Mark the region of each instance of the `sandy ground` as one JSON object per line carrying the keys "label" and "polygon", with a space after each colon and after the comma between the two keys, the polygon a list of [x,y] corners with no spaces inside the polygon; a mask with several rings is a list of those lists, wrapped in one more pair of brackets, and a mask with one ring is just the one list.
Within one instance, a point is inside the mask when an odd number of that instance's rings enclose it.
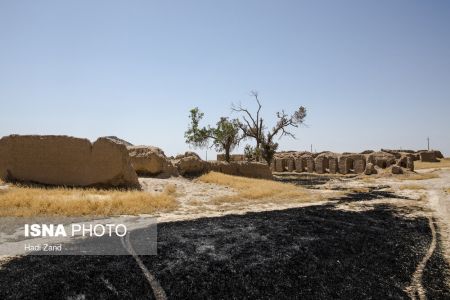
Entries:
{"label": "sandy ground", "polygon": [[[445,256],[450,264],[450,194],[446,193],[444,190],[450,188],[450,168],[442,168],[438,169],[427,169],[417,170],[418,173],[425,173],[432,172],[438,174],[440,177],[424,180],[399,180],[394,177],[388,179],[382,178],[376,180],[374,184],[389,185],[391,190],[400,195],[404,195],[410,197],[421,197],[425,199],[419,203],[423,210],[417,211],[417,215],[427,216],[431,216],[437,224],[438,230],[438,238],[441,239]],[[408,186],[421,188],[417,190],[413,189],[411,190],[407,189]],[[407,188],[402,190],[401,187]]]}
{"label": "sandy ground", "polygon": [[[230,214],[244,214],[248,212],[268,211],[273,210],[324,204],[329,201],[322,201],[299,203],[277,203],[276,199],[272,202],[259,203],[243,202],[232,203],[225,205],[216,205],[211,202],[214,198],[224,196],[234,195],[238,192],[229,187],[214,184],[206,183],[196,180],[188,179],[180,177],[166,179],[146,178],[140,178],[139,180],[144,190],[150,192],[158,192],[163,191],[166,186],[173,185],[176,187],[176,194],[180,207],[176,210],[171,212],[158,214],[153,216],[158,218],[158,222],[165,222],[189,220],[205,217],[217,217]],[[328,196],[335,192],[323,189],[315,191],[315,193]]]}
{"label": "sandy ground", "polygon": [[[416,184],[421,184],[427,189],[428,205],[431,209],[433,213],[433,216],[439,224],[439,235],[442,240],[445,251],[445,255],[450,265],[450,194],[444,190],[450,188],[450,169],[443,169],[437,171],[439,178],[427,180]],[[425,170],[421,172],[426,172],[430,170]]]}

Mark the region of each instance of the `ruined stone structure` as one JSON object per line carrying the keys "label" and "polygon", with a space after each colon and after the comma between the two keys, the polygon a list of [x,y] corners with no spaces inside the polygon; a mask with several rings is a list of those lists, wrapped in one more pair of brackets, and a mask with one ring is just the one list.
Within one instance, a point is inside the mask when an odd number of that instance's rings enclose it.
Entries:
{"label": "ruined stone structure", "polygon": [[267,179],[272,179],[272,173],[267,164],[255,162],[240,161],[236,162],[232,161],[228,163],[224,161],[203,161],[195,152],[186,152],[185,154],[176,156],[171,162],[176,167],[179,174],[183,176],[196,176],[212,171],[219,172],[230,175]]}
{"label": "ruined stone structure", "polygon": [[290,172],[294,171],[294,157],[288,157],[286,160],[286,167],[288,172]]}
{"label": "ruined stone structure", "polygon": [[333,157],[329,157],[328,161],[329,167],[329,173],[331,174],[335,174],[339,172],[338,157],[337,157],[331,156]]}
{"label": "ruined stone structure", "polygon": [[295,158],[294,163],[295,167],[295,171],[299,173],[304,172],[306,167],[306,162],[303,158],[299,157],[297,158]]}
{"label": "ruined stone structure", "polygon": [[366,167],[366,156],[362,154],[344,154],[340,156],[339,157],[338,163],[339,169],[339,173],[344,174],[355,173],[359,174],[364,172]]}
{"label": "ruined stone structure", "polygon": [[86,139],[64,136],[11,135],[0,138],[0,178],[7,180],[55,185],[78,186],[132,187],[139,187],[138,177],[132,167],[126,146],[107,138],[100,138],[93,143]]}
{"label": "ruined stone structure", "polygon": [[354,172],[357,173],[363,173],[366,167],[366,159],[364,158],[360,158],[362,159],[355,159],[354,162]]}
{"label": "ruined stone structure", "polygon": [[315,162],[313,156],[306,156],[306,160],[307,172],[312,173],[314,172],[315,168]]}
{"label": "ruined stone structure", "polygon": [[178,172],[177,168],[173,166],[172,162],[166,157],[164,153],[160,148],[149,146],[128,146],[127,148],[131,161],[133,167],[137,174],[141,176],[157,176],[160,178],[166,178],[172,176],[177,176]]}
{"label": "ruined stone structure", "polygon": [[376,166],[380,168],[386,168],[393,164],[395,164],[396,160],[396,156],[392,154],[387,152],[380,151],[378,152],[374,152],[368,155],[367,158],[367,162],[373,163]]}
{"label": "ruined stone structure", "polygon": [[399,167],[403,170],[399,171],[397,167],[392,171],[399,175],[405,168],[410,171],[414,171],[414,161],[417,160],[417,153],[405,152],[395,153],[395,150],[377,151],[367,150],[359,154],[355,153],[344,153],[340,154],[331,152],[312,153],[308,152],[282,152],[276,153],[271,167],[273,172],[295,172],[300,173],[304,172],[322,174],[364,174],[369,175],[378,173],[377,168],[380,169],[392,168],[394,165]]}
{"label": "ruined stone structure", "polygon": [[284,160],[282,159],[277,159],[279,160],[275,160],[274,163],[275,171],[278,172],[282,172],[286,171],[284,169]]}
{"label": "ruined stone structure", "polygon": [[270,169],[267,164],[255,162],[232,162],[228,163],[224,162],[208,162],[209,166],[209,170],[231,175],[248,177],[264,179],[272,179],[272,173]]}
{"label": "ruined stone structure", "polygon": [[349,157],[345,155],[339,158],[338,164],[339,168],[339,172],[342,174],[347,174],[351,173],[353,164],[353,160]]}
{"label": "ruined stone structure", "polygon": [[440,152],[442,151],[434,150],[433,151],[435,154],[436,158],[441,159],[445,158],[444,157],[442,153]]}
{"label": "ruined stone structure", "polygon": [[372,165],[374,164],[369,162],[369,163],[366,164],[366,168],[364,172],[365,175],[368,175],[377,174],[377,172],[374,165]]}
{"label": "ruined stone structure", "polygon": [[399,166],[398,165],[394,165],[393,167],[392,165],[392,174],[403,174],[403,169]]}
{"label": "ruined stone structure", "polygon": [[438,161],[436,155],[435,151],[424,151],[419,153],[420,157],[420,160],[423,162],[436,162]]}
{"label": "ruined stone structure", "polygon": [[209,167],[208,162],[203,160],[194,152],[185,152],[185,154],[179,155],[172,160],[172,164],[177,168],[179,174],[183,176],[194,176],[202,174],[209,171]]}
{"label": "ruined stone structure", "polygon": [[414,171],[414,159],[411,157],[407,157],[406,166],[406,168],[410,170],[410,171]]}
{"label": "ruined stone structure", "polygon": [[[380,169],[390,169],[388,170],[399,174],[405,170],[414,171],[414,161],[421,159],[431,161],[433,157],[443,157],[441,152],[434,150],[430,151],[396,150],[383,149],[380,151],[366,150],[360,153],[351,153],[345,152],[341,154],[327,151],[318,153],[313,153],[305,151],[289,151],[276,153],[270,168],[274,173],[286,172],[328,174],[377,174]],[[240,160],[245,161],[244,155],[235,154],[231,156],[233,160],[238,161]],[[397,167],[392,171],[393,166],[401,167],[402,171],[399,171]]]}
{"label": "ruined stone structure", "polygon": [[326,173],[329,169],[329,160],[327,156],[323,155],[319,155],[315,160],[315,171],[320,174]]}
{"label": "ruined stone structure", "polygon": [[[244,161],[246,160],[244,155],[242,154],[231,154],[230,157],[230,161]],[[217,157],[217,161],[225,161],[225,154],[218,154]]]}

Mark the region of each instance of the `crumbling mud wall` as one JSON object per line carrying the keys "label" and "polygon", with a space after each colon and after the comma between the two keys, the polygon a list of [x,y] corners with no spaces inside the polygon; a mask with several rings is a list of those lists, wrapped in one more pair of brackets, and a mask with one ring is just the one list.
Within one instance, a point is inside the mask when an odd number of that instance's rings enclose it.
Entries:
{"label": "crumbling mud wall", "polygon": [[[411,150],[403,152],[398,152],[394,150],[377,151],[367,150],[360,153],[335,153],[327,151],[319,153],[304,152],[295,152],[293,151],[276,153],[271,168],[273,172],[293,172],[302,173],[304,172],[322,174],[378,174],[375,168],[382,169],[391,168],[396,165],[395,172],[399,172],[398,167],[410,171],[414,171],[414,161],[419,159],[419,151],[415,152]],[[433,157],[442,156],[441,152],[432,150],[422,155],[429,157]]]}
{"label": "crumbling mud wall", "polygon": [[132,187],[139,187],[138,177],[132,167],[126,146],[107,138],[99,138],[93,143],[86,139],[64,136],[13,135],[0,138],[0,177],[5,180],[39,183],[53,185],[78,186]]}
{"label": "crumbling mud wall", "polygon": [[268,165],[263,163],[253,162],[229,162],[231,163],[223,162],[208,162],[209,166],[209,170],[219,172],[230,175],[240,176],[247,177],[263,179],[273,179],[272,173]]}
{"label": "crumbling mud wall", "polygon": [[[403,170],[414,171],[414,161],[420,160],[425,161],[439,161],[436,159],[445,157],[440,151],[434,150],[429,151],[421,150],[417,151],[409,150],[395,150],[383,149],[380,151],[366,150],[360,153],[337,153],[326,151],[318,153],[314,153],[306,151],[288,151],[275,153],[270,169],[274,173],[286,172],[328,174],[377,174],[380,169],[388,169],[394,173],[403,173]],[[245,161],[245,156],[236,154],[231,156],[234,161]],[[402,168],[401,172],[398,168]]]}
{"label": "crumbling mud wall", "polygon": [[172,162],[168,159],[164,153],[160,148],[149,146],[129,146],[127,147],[131,162],[133,167],[137,174],[143,176],[156,176],[162,178],[173,176],[177,176],[178,172],[177,168],[173,166]]}
{"label": "crumbling mud wall", "polygon": [[434,151],[424,151],[419,153],[420,157],[420,160],[423,162],[435,162],[439,161],[437,159],[436,152]]}
{"label": "crumbling mud wall", "polygon": [[[246,160],[245,155],[241,154],[231,154],[230,157],[230,161],[244,161]],[[217,161],[225,161],[225,154],[218,154],[217,157]]]}
{"label": "crumbling mud wall", "polygon": [[177,156],[171,161],[173,165],[177,168],[178,173],[183,176],[197,176],[205,173],[209,171],[209,166],[208,162],[201,159],[199,155],[194,152],[189,151]]}
{"label": "crumbling mud wall", "polygon": [[315,171],[320,174],[327,173],[329,170],[329,161],[328,157],[323,155],[319,155],[315,160]]}

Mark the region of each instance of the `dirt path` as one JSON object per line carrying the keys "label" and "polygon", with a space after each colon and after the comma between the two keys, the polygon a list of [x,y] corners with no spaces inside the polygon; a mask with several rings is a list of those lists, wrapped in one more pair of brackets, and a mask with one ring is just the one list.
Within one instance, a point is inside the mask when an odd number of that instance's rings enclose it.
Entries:
{"label": "dirt path", "polygon": [[140,258],[136,253],[129,239],[130,235],[126,235],[126,237],[122,237],[121,240],[123,246],[128,252],[135,260],[152,289],[154,295],[156,300],[166,300],[167,298],[166,294],[164,290],[154,275],[149,271]]}
{"label": "dirt path", "polygon": [[418,299],[422,300],[426,299],[426,290],[424,289],[422,279],[424,270],[436,247],[436,232],[435,228],[434,223],[431,217],[428,217],[429,224],[432,234],[432,240],[429,248],[426,254],[421,261],[417,267],[412,277],[412,281],[410,286],[405,289],[409,293],[410,298],[414,300],[418,298]]}
{"label": "dirt path", "polygon": [[[447,169],[435,170],[440,177],[427,180],[417,181],[411,181],[412,183],[420,185],[425,188],[427,193],[428,207],[431,211],[438,225],[437,234],[442,243],[444,255],[448,263],[450,264],[450,194],[444,190],[450,188],[450,169],[446,168]],[[419,172],[429,172],[431,169],[419,170]]]}
{"label": "dirt path", "polygon": [[[425,190],[427,199],[426,206],[431,212],[428,217],[429,225],[432,235],[432,239],[429,247],[425,255],[417,267],[412,277],[411,284],[406,290],[411,299],[426,299],[426,291],[423,286],[423,274],[428,262],[436,249],[438,237],[442,246],[442,254],[450,265],[450,196],[445,190],[450,187],[450,169],[442,169],[438,170],[428,169],[417,171],[420,172],[437,172],[440,177],[427,180],[422,180],[408,181],[407,184],[411,186],[417,185],[421,187]],[[397,188],[403,184],[394,184],[394,188]],[[435,222],[438,225],[436,229]]]}
{"label": "dirt path", "polygon": [[443,169],[438,172],[440,177],[430,180],[426,180],[425,185],[427,189],[430,208],[433,210],[433,214],[438,222],[439,227],[439,231],[440,237],[442,241],[446,259],[450,265],[450,194],[446,193],[444,189],[446,188],[450,188],[450,169]]}

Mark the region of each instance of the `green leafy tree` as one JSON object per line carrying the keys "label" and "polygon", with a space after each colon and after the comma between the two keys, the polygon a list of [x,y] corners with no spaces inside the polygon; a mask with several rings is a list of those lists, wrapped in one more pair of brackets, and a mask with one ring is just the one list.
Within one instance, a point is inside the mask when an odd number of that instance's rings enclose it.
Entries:
{"label": "green leafy tree", "polygon": [[239,135],[239,123],[238,119],[230,119],[222,116],[216,124],[216,127],[201,127],[200,122],[205,115],[196,107],[196,108],[191,109],[189,117],[191,121],[185,134],[186,143],[187,143],[197,148],[207,148],[210,142],[215,147],[216,151],[225,153],[225,159],[228,163],[230,160],[230,154],[239,143],[241,139]]}
{"label": "green leafy tree", "polygon": [[275,154],[278,147],[278,143],[274,143],[273,141],[269,141],[265,139],[264,138],[261,144],[261,155],[262,157],[268,164],[270,166],[272,161],[273,161],[274,154]]}
{"label": "green leafy tree", "polygon": [[204,148],[208,146],[210,135],[210,130],[205,127],[200,127],[200,121],[204,118],[204,113],[199,110],[198,107],[196,107],[190,110],[190,116],[189,114],[190,123],[187,130],[184,135],[186,140],[186,143],[191,145],[195,148]]}
{"label": "green leafy tree", "polygon": [[255,148],[250,145],[247,144],[244,149],[244,155],[248,162],[254,160],[255,156]]}
{"label": "green leafy tree", "polygon": [[240,142],[239,129],[239,121],[236,119],[230,120],[225,117],[221,117],[215,128],[210,129],[212,133],[211,138],[217,152],[225,152],[225,159],[228,163],[230,160],[230,154],[239,143]]}

